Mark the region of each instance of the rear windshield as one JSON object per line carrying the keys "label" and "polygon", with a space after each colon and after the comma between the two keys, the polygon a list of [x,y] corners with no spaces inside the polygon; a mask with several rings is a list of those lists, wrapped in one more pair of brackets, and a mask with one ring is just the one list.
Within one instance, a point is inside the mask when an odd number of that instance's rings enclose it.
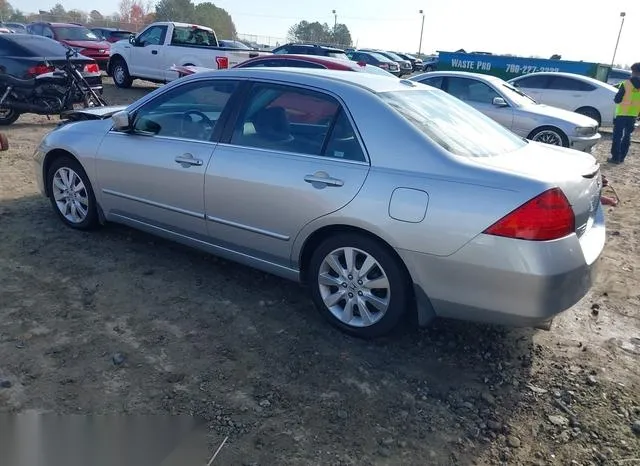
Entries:
{"label": "rear windshield", "polygon": [[193,45],[217,47],[218,45],[216,37],[213,32],[195,27],[175,27],[172,36],[172,44],[177,45]]}
{"label": "rear windshield", "polygon": [[121,40],[126,39],[128,39],[132,33],[131,32],[123,31],[114,31],[107,33],[110,37],[116,38]]}
{"label": "rear windshield", "polygon": [[45,37],[33,35],[14,35],[11,39],[25,51],[24,56],[41,57],[64,57],[67,50],[68,49],[58,42]]}
{"label": "rear windshield", "polygon": [[96,41],[100,40],[96,34],[90,30],[86,28],[82,27],[55,27],[55,32],[58,40],[77,41]]}
{"label": "rear windshield", "polygon": [[381,62],[390,62],[391,60],[385,56],[375,52],[367,52],[367,54],[371,56],[377,60]]}
{"label": "rear windshield", "polygon": [[526,145],[525,139],[519,137],[491,119],[458,99],[438,89],[417,89],[413,90],[384,92],[379,94],[383,101],[403,116],[408,122],[446,150],[456,155],[468,157],[482,157],[493,156],[512,152]]}

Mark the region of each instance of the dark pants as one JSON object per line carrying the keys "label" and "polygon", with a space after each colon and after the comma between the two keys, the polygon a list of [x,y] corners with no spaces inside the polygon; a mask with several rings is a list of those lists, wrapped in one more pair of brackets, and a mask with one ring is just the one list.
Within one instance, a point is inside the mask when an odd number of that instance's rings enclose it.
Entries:
{"label": "dark pants", "polygon": [[623,162],[629,150],[631,140],[631,136],[635,128],[636,118],[631,116],[617,116],[614,120],[614,125],[613,129],[611,155],[614,162]]}

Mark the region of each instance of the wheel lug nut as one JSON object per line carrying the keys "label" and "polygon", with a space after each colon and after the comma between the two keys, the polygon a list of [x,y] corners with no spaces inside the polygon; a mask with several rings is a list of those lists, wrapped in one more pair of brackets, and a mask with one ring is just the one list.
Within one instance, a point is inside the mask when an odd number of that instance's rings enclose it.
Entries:
{"label": "wheel lug nut", "polygon": [[362,291],[358,291],[358,295],[361,296],[363,296],[363,292]]}
{"label": "wheel lug nut", "polygon": [[362,280],[358,280],[357,284],[358,283],[360,285],[364,284],[363,283],[363,281]]}
{"label": "wheel lug nut", "polygon": [[347,287],[347,283],[345,281],[344,283],[343,281],[342,286],[346,288]]}
{"label": "wheel lug nut", "polygon": [[349,298],[353,298],[353,293],[349,292],[351,293],[348,293]]}
{"label": "wheel lug nut", "polygon": [[348,279],[351,280],[353,279],[353,276],[352,275],[348,275]]}

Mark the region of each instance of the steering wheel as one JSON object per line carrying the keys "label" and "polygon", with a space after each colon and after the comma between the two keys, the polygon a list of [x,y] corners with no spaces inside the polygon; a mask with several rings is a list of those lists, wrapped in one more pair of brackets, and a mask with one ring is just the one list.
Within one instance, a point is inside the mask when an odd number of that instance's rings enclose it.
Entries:
{"label": "steering wheel", "polygon": [[[215,124],[207,115],[200,111],[196,110],[188,110],[183,115],[181,127],[181,136],[188,136],[200,139],[207,139],[207,132],[210,136]],[[198,121],[194,121],[191,117],[193,114],[201,119]]]}

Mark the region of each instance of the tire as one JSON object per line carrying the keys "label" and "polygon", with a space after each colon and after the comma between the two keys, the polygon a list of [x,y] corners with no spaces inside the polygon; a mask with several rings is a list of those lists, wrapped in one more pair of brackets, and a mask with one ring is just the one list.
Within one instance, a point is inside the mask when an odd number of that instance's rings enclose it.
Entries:
{"label": "tire", "polygon": [[[88,177],[79,162],[68,155],[55,159],[48,170],[46,180],[50,201],[54,210],[62,221],[69,227],[80,230],[89,230],[95,228],[98,224],[98,217],[94,193]],[[71,197],[71,192],[62,190],[67,187],[68,177],[72,173],[71,185],[77,189],[72,193],[76,196]],[[61,211],[63,202],[67,204],[66,214]],[[82,215],[83,209],[87,213]],[[78,206],[85,207],[81,210]],[[83,187],[79,189],[81,182]]]}
{"label": "tire", "polygon": [[541,142],[547,144],[565,147],[569,147],[569,142],[568,138],[565,133],[557,128],[549,126],[544,126],[535,129],[531,132],[527,138],[534,141]]}
{"label": "tire", "polygon": [[[311,290],[311,297],[317,309],[331,324],[344,332],[357,337],[369,339],[386,335],[396,328],[412,301],[411,280],[402,263],[388,248],[376,240],[356,233],[343,233],[327,238],[313,251],[308,268],[307,282]],[[353,274],[346,273],[345,252],[353,251]],[[371,258],[375,264],[361,277],[365,280],[358,280],[358,272],[365,272],[362,268],[366,257],[368,264]],[[367,281],[371,282],[376,281],[381,287],[370,288],[365,285]],[[328,264],[333,260],[334,267],[340,267],[343,273],[339,273]],[[379,302],[381,310],[376,310],[371,301]],[[329,308],[325,301],[335,301]],[[352,307],[347,306],[348,300],[352,300]],[[387,280],[385,288],[384,276]]]}
{"label": "tire", "polygon": [[591,118],[597,121],[599,127],[601,124],[601,120],[602,122],[601,116],[599,111],[592,107],[584,107],[577,109],[575,112]]}
{"label": "tire", "polygon": [[123,59],[119,58],[114,62],[111,68],[111,72],[114,83],[117,87],[122,88],[129,88],[132,86],[133,80],[129,73],[128,67],[126,63]]}
{"label": "tire", "polygon": [[13,109],[8,110],[4,110],[0,111],[0,126],[8,126],[12,124],[20,117],[20,113]]}
{"label": "tire", "polygon": [[424,65],[423,71],[425,72],[429,72],[433,71],[433,67],[430,65],[426,65],[425,67]]}

